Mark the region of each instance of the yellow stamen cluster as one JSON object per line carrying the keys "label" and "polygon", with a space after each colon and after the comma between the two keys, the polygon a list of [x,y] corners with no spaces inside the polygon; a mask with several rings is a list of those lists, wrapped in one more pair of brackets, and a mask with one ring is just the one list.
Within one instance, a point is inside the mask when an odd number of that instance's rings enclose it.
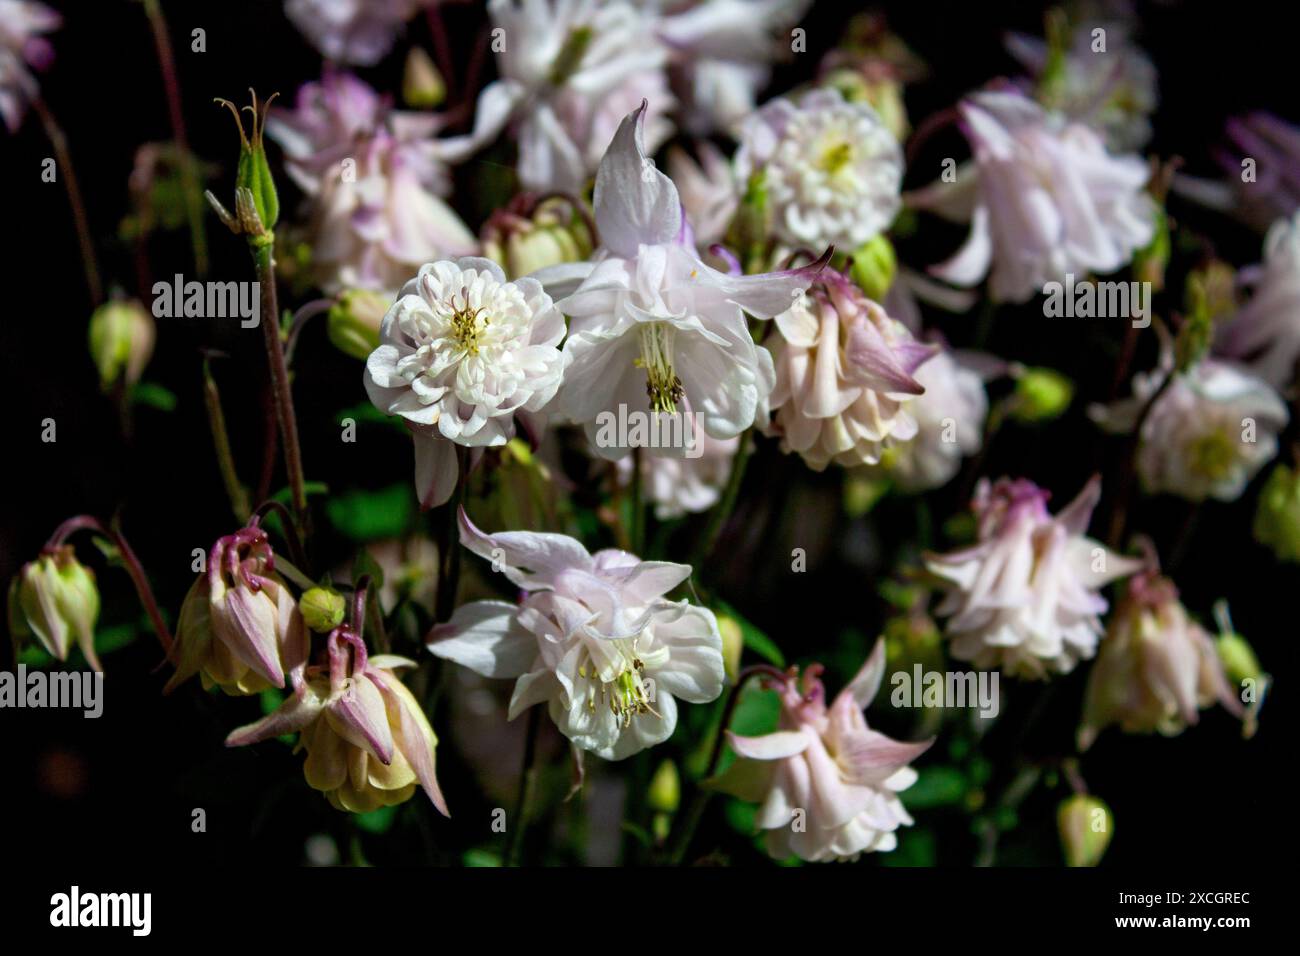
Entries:
{"label": "yellow stamen cluster", "polygon": [[633,361],[637,367],[645,368],[647,377],[646,389],[652,411],[676,413],[676,405],[684,396],[684,388],[672,365],[672,327],[663,323],[646,323],[641,330],[642,355]]}
{"label": "yellow stamen cluster", "polygon": [[461,348],[470,355],[479,355],[479,334],[489,326],[489,319],[484,316],[481,330],[478,323],[479,315],[486,310],[482,307],[471,309],[469,305],[467,291],[462,289],[463,306],[456,306],[454,298],[449,303],[453,311],[451,322],[453,334]]}

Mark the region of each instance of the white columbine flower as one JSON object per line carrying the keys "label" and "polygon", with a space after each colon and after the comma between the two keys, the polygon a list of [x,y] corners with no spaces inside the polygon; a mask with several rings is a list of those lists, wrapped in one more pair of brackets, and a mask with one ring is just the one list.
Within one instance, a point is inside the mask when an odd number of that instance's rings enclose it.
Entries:
{"label": "white columbine flower", "polygon": [[512,719],[534,704],[546,704],[555,725],[581,749],[616,761],[668,739],[676,726],[678,699],[703,704],[720,696],[725,680],[720,635],[712,611],[663,597],[690,576],[690,566],[661,562],[644,562],[626,551],[604,550],[592,555],[576,540],[563,535],[527,532],[481,533],[460,510],[461,539],[467,548],[487,559],[523,592],[518,605],[500,601],[478,601],[459,607],[450,621],[429,633],[429,651],[488,677],[517,679],[508,715]]}
{"label": "white columbine flower", "polygon": [[478,257],[426,264],[404,288],[380,326],[381,345],[369,356],[364,379],[369,398],[381,411],[403,417],[415,440],[417,493],[424,508],[446,503],[458,479],[457,445],[474,448],[504,445],[515,433],[514,417],[538,413],[555,394],[563,375],[563,357],[558,347],[564,333],[564,319],[537,281],[526,277],[509,283],[498,264]]}
{"label": "white columbine flower", "polygon": [[783,98],[770,101],[744,124],[735,162],[739,181],[746,184],[753,175],[761,173],[772,215],[774,235],[795,247],[833,245],[851,251],[889,227],[900,208],[903,155],[898,141],[868,104],[846,102],[837,90],[821,88],[796,102]]}
{"label": "white columbine flower", "polygon": [[999,667],[1010,676],[1038,678],[1071,671],[1079,660],[1093,657],[1102,631],[1099,616],[1108,606],[1097,590],[1111,581],[1139,570],[1141,563],[1114,553],[1084,534],[1100,494],[1100,480],[1094,477],[1072,503],[1054,517],[1046,510],[1047,493],[1028,480],[980,481],[973,504],[978,523],[978,540],[973,546],[946,554],[927,556],[926,567],[943,580],[948,590],[935,613],[948,617],[945,628],[954,658],[973,662],[977,668]]}
{"label": "white columbine flower", "polygon": [[48,69],[54,55],[52,46],[41,34],[58,29],[63,21],[60,14],[44,4],[25,0],[0,0],[0,116],[11,133],[17,131],[29,102],[39,94],[36,80],[31,71]]}
{"label": "white columbine flower", "polygon": [[318,83],[309,83],[300,88],[294,110],[272,109],[266,131],[284,149],[288,174],[308,197],[308,230],[316,279],[327,293],[358,286],[392,295],[421,264],[444,257],[475,253],[478,241],[456,214],[440,197],[450,192],[450,179],[434,136],[443,121],[434,115],[391,110],[389,102],[360,80],[346,73],[330,72]]}
{"label": "white columbine flower", "polygon": [[962,127],[973,150],[973,162],[956,170],[955,182],[941,181],[909,197],[909,204],[972,225],[967,242],[952,259],[930,270],[936,275],[958,286],[976,286],[991,270],[990,293],[998,301],[1025,302],[1041,291],[1047,282],[1062,281],[1067,274],[1110,273],[1125,265],[1154,236],[1156,205],[1142,189],[1148,178],[1147,165],[1136,155],[1111,156],[1096,131],[1080,123],[1064,121],[1019,92],[1001,91],[976,93],[959,104]]}
{"label": "white columbine flower", "polygon": [[809,293],[799,298],[790,309],[777,316],[765,344],[774,353],[777,377],[770,401],[775,417],[764,429],[780,436],[783,451],[799,453],[811,468],[820,471],[832,463],[847,467],[878,464],[886,440],[906,441],[917,435],[917,422],[909,410],[910,400],[925,390],[913,374],[937,349],[916,342],[903,324],[889,316],[841,274],[827,268]]}
{"label": "white columbine flower", "polygon": [[1143,487],[1149,493],[1169,492],[1196,502],[1211,497],[1225,502],[1237,499],[1257,472],[1277,453],[1277,436],[1289,419],[1285,403],[1267,383],[1226,362],[1207,357],[1180,374],[1157,396],[1143,420],[1143,412],[1174,365],[1173,350],[1166,340],[1158,368],[1133,376],[1132,396],[1107,406],[1093,405],[1088,412],[1104,429],[1124,433],[1131,432],[1142,419],[1136,463]]}
{"label": "white columbine flower", "polygon": [[[657,454],[650,448],[641,457],[642,473],[645,479],[646,498],[655,505],[655,512],[658,520],[669,520],[686,514],[706,511],[719,501],[722,491],[731,473],[732,463],[740,446],[740,438],[718,440],[702,434],[694,437],[699,442],[698,455],[691,457]],[[631,456],[618,460],[618,477],[621,484],[631,483],[633,460]]]}
{"label": "white columbine flower", "polygon": [[732,438],[762,418],[775,378],[771,355],[753,342],[743,312],[765,319],[784,311],[824,265],[825,259],[805,268],[751,276],[727,275],[707,266],[699,257],[674,184],[647,158],[640,133],[646,105],[625,118],[600,166],[595,183],[595,216],[602,245],[589,262],[559,266],[536,274],[552,288],[577,288],[556,305],[572,319],[564,350],[569,363],[565,385],[557,400],[557,415],[585,426],[591,446],[602,456],[615,459],[628,454],[628,447],[604,448],[597,439],[599,413],[617,413],[621,404],[637,414],[690,412],[701,415],[704,432],[716,439]]}
{"label": "white columbine flower", "polygon": [[290,20],[326,58],[336,62],[372,67],[387,54],[404,25],[424,4],[419,0],[286,0],[285,13]]}
{"label": "white columbine flower", "polygon": [[1253,371],[1276,388],[1281,389],[1296,378],[1300,351],[1300,209],[1291,218],[1278,220],[1270,229],[1265,241],[1263,263],[1242,271],[1239,278],[1243,283],[1253,287],[1252,297],[1222,329],[1216,343],[1216,351],[1248,361]]}

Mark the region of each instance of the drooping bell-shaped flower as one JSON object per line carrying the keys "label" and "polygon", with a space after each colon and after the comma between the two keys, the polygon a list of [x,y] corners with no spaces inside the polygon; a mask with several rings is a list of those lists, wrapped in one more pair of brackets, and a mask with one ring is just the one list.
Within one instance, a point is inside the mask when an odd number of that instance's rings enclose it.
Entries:
{"label": "drooping bell-shaped flower", "polygon": [[437,739],[419,703],[394,672],[398,668],[416,666],[414,661],[394,655],[369,656],[364,642],[349,625],[342,625],[327,638],[328,664],[306,668],[303,681],[276,711],[256,722],[234,731],[227,737],[226,746],[243,746],[288,733],[299,733],[296,749],[307,751],[304,772],[308,785],[323,792],[335,808],[360,814],[407,801],[419,785],[440,812],[449,816],[436,776],[435,755]]}
{"label": "drooping bell-shaped flower", "polygon": [[886,440],[908,441],[916,436],[918,425],[909,408],[909,400],[925,392],[914,374],[938,349],[917,342],[903,324],[887,315],[881,306],[867,298],[848,278],[830,269],[823,271],[817,283],[789,309],[777,316],[764,345],[774,354],[777,381],[770,400],[774,416],[768,430],[780,436],[783,450],[800,454],[810,467],[820,471],[832,463],[847,467],[878,464]]}
{"label": "drooping bell-shaped flower", "polygon": [[914,822],[897,795],[918,779],[910,764],[930,747],[934,739],[915,743],[898,742],[868,727],[863,711],[876,695],[884,675],[886,659],[883,639],[879,642],[859,673],[827,708],[820,664],[806,668],[801,677],[794,667],[776,687],[782,700],[778,730],[762,736],[746,737],[727,731],[728,740],[739,757],[712,785],[747,801],[760,803],[755,825],[765,832],[766,849],[776,859],[796,857],[809,862],[856,859],[861,853],[892,851],[897,844],[896,829]]}
{"label": "drooping bell-shaped flower", "polygon": [[1300,374],[1297,370],[1300,359],[1300,209],[1289,219],[1279,219],[1269,230],[1264,246],[1264,263],[1241,271],[1239,281],[1253,289],[1250,299],[1220,330],[1214,347],[1221,353],[1247,362],[1251,370],[1275,388],[1283,389]]}
{"label": "drooping bell-shaped flower", "polygon": [[926,568],[941,579],[948,590],[935,613],[947,619],[945,629],[953,656],[982,668],[998,667],[1010,676],[1037,678],[1071,671],[1079,660],[1093,657],[1102,629],[1099,617],[1108,604],[1097,591],[1107,583],[1137,571],[1142,562],[1118,555],[1086,535],[1088,523],[1101,494],[1100,480],[1094,477],[1073,501],[1054,517],[1046,509],[1047,493],[1026,479],[980,480],[972,506],[979,526],[976,544],[950,553],[926,555]]}
{"label": "drooping bell-shaped flower", "polygon": [[29,105],[40,92],[32,70],[42,71],[48,68],[54,59],[53,46],[41,35],[60,28],[62,16],[47,5],[29,0],[0,0],[0,116],[11,133],[16,132]]}
{"label": "drooping bell-shaped flower", "polygon": [[1242,705],[1234,695],[1212,637],[1188,615],[1172,582],[1149,570],[1132,578],[1110,621],[1098,655],[1089,672],[1082,723],[1078,733],[1079,749],[1087,749],[1102,729],[1117,723],[1125,733],[1160,733],[1170,737],[1197,723],[1199,710],[1219,701],[1234,716],[1243,717]]}
{"label": "drooping bell-shaped flower", "polygon": [[733,438],[760,418],[775,380],[770,354],[752,340],[744,313],[768,319],[784,311],[824,265],[825,259],[803,268],[751,276],[729,275],[707,266],[698,255],[674,185],[647,157],[640,132],[646,106],[626,116],[597,173],[594,210],[602,244],[589,262],[545,270],[536,276],[549,286],[574,290],[556,305],[572,319],[564,350],[567,359],[566,382],[557,399],[557,415],[584,426],[592,448],[605,458],[620,459],[631,449],[598,441],[598,417],[603,413],[616,414],[621,406],[636,414],[692,412],[701,416],[704,431],[715,439]]}
{"label": "drooping bell-shaped flower", "polygon": [[274,556],[265,531],[253,524],[218,540],[208,553],[206,569],[193,584],[181,607],[171,658],[177,669],[163,691],[169,692],[198,672],[205,688],[217,686],[229,694],[253,694],[272,687],[285,687],[286,674],[297,683],[306,662],[308,636],[294,597],[274,570]]}
{"label": "drooping bell-shaped flower", "polygon": [[367,360],[364,386],[378,410],[402,417],[415,440],[417,493],[424,508],[447,502],[458,479],[457,446],[479,448],[504,445],[515,433],[515,415],[537,415],[555,394],[564,375],[564,358],[558,346],[565,333],[564,318],[536,279],[525,277],[508,283],[500,266],[488,259],[466,258],[427,264],[407,283],[381,325],[381,344]]}
{"label": "drooping bell-shaped flower", "polygon": [[830,245],[853,250],[889,227],[901,207],[900,193],[903,171],[902,149],[890,130],[866,102],[847,102],[837,89],[817,89],[796,101],[784,98],[772,99],[745,123],[735,161],[737,179],[743,184],[760,174],[772,217],[771,229],[777,238],[793,246],[819,248]]}
{"label": "drooping bell-shaped flower", "polygon": [[1157,206],[1143,190],[1149,168],[1138,155],[1110,155],[1097,132],[1082,123],[1065,121],[1018,91],[985,91],[968,97],[958,105],[962,128],[971,144],[974,161],[957,170],[954,181],[941,181],[907,198],[910,206],[931,210],[955,221],[969,221],[972,229],[965,244],[953,258],[930,271],[957,286],[974,286],[990,274],[990,294],[998,301],[1023,302],[1044,291],[1045,283],[1064,280],[1067,275],[1108,274],[1122,267],[1155,235]]}
{"label": "drooping bell-shaped flower", "polygon": [[403,26],[423,4],[420,0],[285,0],[285,14],[323,56],[332,61],[363,66],[374,66],[388,53]]}
{"label": "drooping bell-shaped flower", "polygon": [[9,594],[9,626],[16,650],[22,640],[34,638],[52,657],[66,661],[74,638],[93,670],[102,671],[94,646],[94,630],[100,607],[100,600],[93,572],[78,561],[70,544],[47,549],[35,560],[24,565],[11,583]]}
{"label": "drooping bell-shaped flower", "polygon": [[511,720],[532,705],[545,704],[558,729],[580,749],[616,761],[668,739],[677,724],[677,699],[702,704],[719,697],[725,680],[721,638],[711,611],[663,596],[690,577],[690,566],[663,562],[646,562],[627,552],[611,549],[589,554],[579,541],[563,535],[527,532],[482,533],[461,510],[461,540],[470,550],[488,560],[523,592],[519,604],[481,600],[459,607],[449,622],[434,628],[427,641],[432,654],[462,664],[487,677],[516,679],[509,711]]}

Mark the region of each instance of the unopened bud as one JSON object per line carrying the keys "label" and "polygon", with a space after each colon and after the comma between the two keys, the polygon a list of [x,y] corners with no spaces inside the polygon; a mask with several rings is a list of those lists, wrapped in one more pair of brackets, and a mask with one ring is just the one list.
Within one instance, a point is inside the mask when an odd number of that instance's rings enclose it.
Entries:
{"label": "unopened bud", "polygon": [[881,233],[853,251],[852,257],[851,278],[859,286],[869,299],[878,302],[882,301],[892,285],[897,271],[897,262],[894,249],[888,238]]}
{"label": "unopened bud", "polygon": [[722,644],[722,653],[726,677],[729,683],[734,684],[738,677],[743,647],[743,633],[740,624],[730,615],[719,613],[716,617]]}
{"label": "unopened bud", "polygon": [[403,100],[410,106],[419,109],[432,109],[442,104],[446,96],[446,83],[430,57],[422,48],[413,47],[408,54],[404,69],[402,89]]}
{"label": "unopened bud", "polygon": [[120,380],[128,386],[136,384],[153,353],[156,335],[155,323],[148,311],[136,301],[110,301],[94,311],[89,324],[89,347],[98,371],[102,388],[108,389]]}
{"label": "unopened bud", "polygon": [[308,590],[299,598],[298,606],[304,622],[308,628],[317,633],[329,633],[343,622],[346,608],[346,601],[342,595],[330,588],[316,587]]}
{"label": "unopened bud", "polygon": [[380,345],[379,329],[383,319],[392,303],[388,297],[380,293],[364,289],[348,289],[342,293],[328,312],[327,321],[329,338],[336,348],[348,355],[363,361]]}
{"label": "unopened bud", "polygon": [[569,262],[581,261],[589,256],[593,248],[593,240],[589,228],[567,199],[555,197],[533,206],[531,197],[522,196],[490,217],[483,230],[484,254],[500,264],[509,278],[516,279],[547,267]]}
{"label": "unopened bud", "polygon": [[680,778],[675,762],[666,759],[659,766],[651,780],[647,794],[648,807],[656,812],[673,813],[678,808],[680,800]]}
{"label": "unopened bud", "polygon": [[1098,798],[1085,794],[1077,794],[1063,801],[1058,810],[1058,826],[1062,847],[1067,864],[1072,867],[1091,867],[1097,865],[1104,854],[1111,839],[1113,828],[1113,817],[1107,805]]}
{"label": "unopened bud", "polygon": [[1015,390],[1010,402],[1009,411],[1012,417],[1021,422],[1032,423],[1047,421],[1057,418],[1067,410],[1073,398],[1074,386],[1071,380],[1055,370],[1041,367],[1023,368],[1017,377]]}
{"label": "unopened bud", "polygon": [[16,643],[26,638],[35,638],[48,653],[59,660],[66,660],[71,647],[72,638],[76,639],[88,663],[97,671],[102,669],[93,646],[94,630],[100,607],[100,600],[93,572],[78,561],[71,546],[65,545],[50,550],[24,566],[12,581],[9,594],[9,622],[12,635]]}
{"label": "unopened bud", "polygon": [[1300,562],[1300,472],[1283,464],[1276,467],[1267,480],[1259,496],[1253,529],[1256,540],[1270,548],[1279,560]]}

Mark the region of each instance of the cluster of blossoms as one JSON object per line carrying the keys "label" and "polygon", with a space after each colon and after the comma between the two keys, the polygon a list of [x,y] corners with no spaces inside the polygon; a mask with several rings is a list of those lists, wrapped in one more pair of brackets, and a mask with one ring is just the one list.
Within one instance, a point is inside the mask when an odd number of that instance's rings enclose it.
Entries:
{"label": "cluster of blossoms", "polygon": [[[904,55],[884,41],[836,51],[807,86],[758,103],[807,0],[488,0],[485,13],[498,78],[442,112],[404,109],[345,69],[381,64],[420,11],[436,29],[442,13],[427,0],[286,0],[285,13],[329,62],[264,124],[304,202],[293,237],[309,268],[297,276],[325,293],[332,341],[365,364],[358,376],[371,404],[411,436],[418,505],[440,509],[442,536],[403,565],[392,542],[355,559],[351,599],[279,556],[236,476],[226,484],[244,527],[217,540],[183,602],[173,642],[134,557],[124,552],[174,668],[166,693],[191,680],[236,697],[282,691],[280,706],[226,738],[235,747],[295,734],[306,781],[340,810],[364,814],[409,800],[418,788],[448,816],[435,768],[437,739],[422,701],[400,676],[424,653],[511,686],[508,720],[541,706],[576,755],[619,761],[668,742],[679,728],[679,708],[753,691],[775,693],[775,727],[740,735],[724,719],[704,786],[759,805],[755,822],[770,856],[820,862],[892,850],[911,819],[902,798],[933,739],[903,743],[870,728],[864,716],[887,672],[886,638],[829,705],[820,665],[738,668],[742,645],[763,654],[707,585],[697,590],[754,453],[910,496],[929,533],[928,491],[973,487],[973,535],[944,553],[905,549],[897,570],[918,583],[906,623],[932,654],[1023,679],[1052,680],[1091,660],[1078,747],[1087,750],[1103,728],[1178,734],[1214,701],[1254,726],[1233,685],[1263,678],[1245,640],[1209,637],[1153,560],[1123,555],[1129,488],[1113,489],[1109,546],[1087,535],[1103,493],[1097,476],[1055,514],[1035,480],[981,477],[989,438],[1009,419],[1039,423],[1064,412],[1074,385],[1057,372],[1034,376],[1014,360],[954,349],[929,312],[968,309],[980,284],[994,303],[1026,303],[1065,277],[1162,273],[1170,255],[1163,191],[1142,156],[1156,99],[1153,68],[1124,23],[1107,23],[1114,49],[1105,67],[1091,53],[1089,23],[1008,42],[1032,77],[965,93],[949,112],[970,144],[970,161],[930,186],[905,193]],[[1281,158],[1265,204],[1276,208],[1261,264],[1242,271],[1212,308],[1203,296],[1173,336],[1162,322],[1156,367],[1132,373],[1129,398],[1089,406],[1092,422],[1130,437],[1125,465],[1147,493],[1235,501],[1284,445],[1300,352],[1300,235],[1293,128],[1258,122],[1235,128],[1237,142],[1265,141]],[[58,535],[10,587],[14,639],[66,661],[75,642],[92,668],[99,599],[93,576]],[[36,92],[30,70],[47,66],[57,16],[38,3],[0,0],[0,113],[12,130]],[[274,283],[276,195],[256,107],[253,143],[242,137],[234,232],[247,235],[261,281]],[[106,390],[137,385],[157,332],[140,307],[113,302],[95,314],[90,337]],[[297,510],[280,515],[295,562],[309,528],[287,365],[301,322],[282,336],[273,321],[265,326],[277,425]],[[489,210],[475,235],[452,169],[505,138],[515,149],[513,198],[482,189]],[[1260,538],[1285,560],[1300,555],[1300,481],[1280,464],[1261,499]],[[924,227],[920,210],[970,225],[963,247],[926,277],[901,262],[891,239]],[[488,562],[506,598],[459,603],[459,545]],[[655,445],[609,433],[611,415],[685,424],[686,441]],[[679,527],[708,511],[691,565],[662,559]],[[547,509],[568,490],[571,459],[596,477],[590,495]],[[617,546],[594,550],[559,528],[610,531]],[[1015,380],[1015,394],[996,399],[1000,372]],[[1062,832],[1078,833],[1077,814],[1063,807]],[[388,640],[402,611],[405,646]],[[528,475],[526,488],[502,478],[512,468]],[[1102,591],[1124,582],[1114,611]],[[389,563],[386,585],[366,570]],[[644,533],[651,510],[662,536]]]}

